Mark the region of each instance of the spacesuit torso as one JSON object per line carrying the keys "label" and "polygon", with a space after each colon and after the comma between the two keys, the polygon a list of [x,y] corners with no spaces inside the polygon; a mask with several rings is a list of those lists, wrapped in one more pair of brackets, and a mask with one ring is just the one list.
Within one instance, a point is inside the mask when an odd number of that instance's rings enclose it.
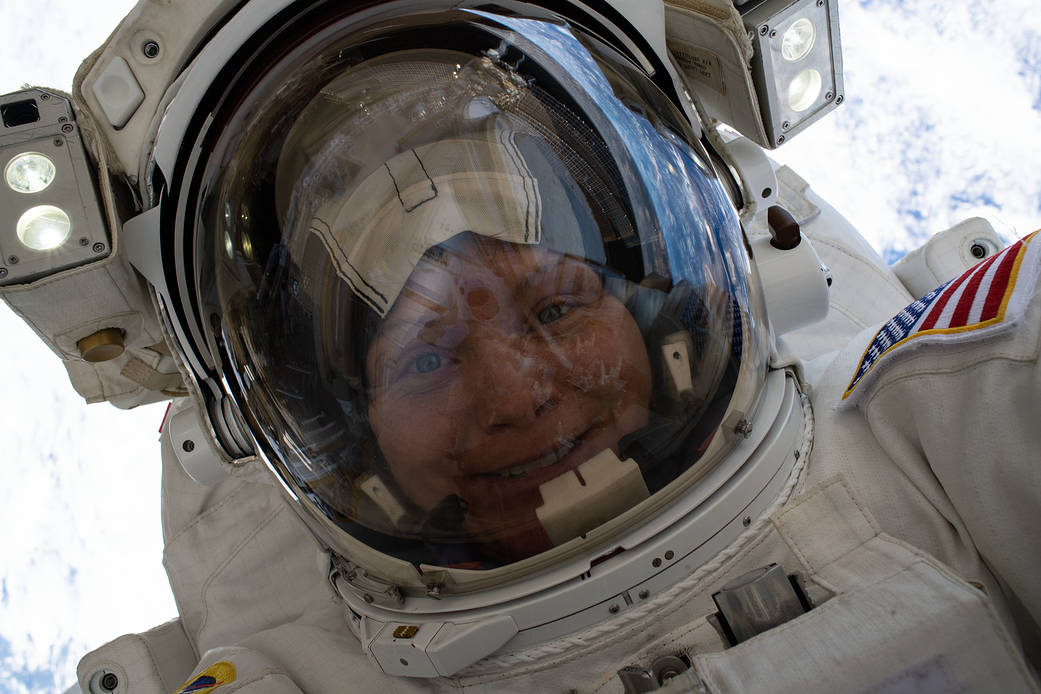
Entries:
{"label": "spacesuit torso", "polygon": [[[179,619],[145,634],[124,637],[83,658],[78,672],[84,692],[107,671],[132,692],[207,691],[235,692],[450,691],[526,692],[759,691],[1038,691],[1032,672],[1020,654],[1016,629],[1029,640],[1041,610],[1041,596],[1031,570],[1038,565],[1037,499],[1041,496],[1038,452],[1027,437],[1041,398],[1041,291],[1037,290],[1038,242],[1021,243],[995,260],[1017,270],[993,282],[1002,314],[984,326],[911,337],[891,350],[869,350],[885,322],[914,300],[901,282],[849,225],[787,169],[779,170],[782,198],[835,277],[828,320],[786,336],[784,352],[773,359],[792,364],[777,386],[804,393],[789,419],[795,426],[792,467],[765,514],[738,518],[745,528],[738,538],[667,591],[651,597],[626,593],[600,625],[533,647],[494,653],[448,678],[418,679],[386,676],[364,653],[365,626],[335,595],[325,554],[298,520],[265,470],[254,464],[214,487],[201,487],[184,474],[164,436],[163,522],[166,566],[180,612]],[[732,647],[719,628],[713,594],[739,577],[773,564],[798,577],[812,610]]]}

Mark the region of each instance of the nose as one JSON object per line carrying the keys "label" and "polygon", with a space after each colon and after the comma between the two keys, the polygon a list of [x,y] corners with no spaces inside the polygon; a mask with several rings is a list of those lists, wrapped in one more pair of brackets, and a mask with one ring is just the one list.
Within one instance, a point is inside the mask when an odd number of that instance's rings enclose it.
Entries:
{"label": "nose", "polygon": [[513,426],[523,426],[531,424],[544,412],[552,409],[553,391],[551,380],[546,378],[546,365],[534,354],[524,348],[522,338],[499,334],[491,335],[485,334],[472,349],[468,367],[472,369],[473,399],[477,421],[487,430],[497,430]]}

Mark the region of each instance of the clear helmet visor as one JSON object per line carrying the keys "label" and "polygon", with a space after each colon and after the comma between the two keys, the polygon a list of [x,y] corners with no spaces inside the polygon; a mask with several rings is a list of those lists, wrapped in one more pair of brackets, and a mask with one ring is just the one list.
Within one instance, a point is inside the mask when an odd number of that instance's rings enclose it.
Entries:
{"label": "clear helmet visor", "polygon": [[735,212],[681,117],[650,81],[610,48],[564,24],[457,12],[431,18],[430,36],[450,30],[469,36],[469,50],[392,41],[363,60],[342,58],[351,36],[311,48],[311,58],[280,68],[239,106],[214,149],[198,242],[212,261],[211,297],[245,412],[274,470],[318,523],[331,547],[349,553],[361,545],[410,565],[489,570],[582,542],[596,528],[630,528],[653,503],[688,488],[725,456],[733,442],[720,428],[731,412],[752,413],[765,372],[762,310]]}

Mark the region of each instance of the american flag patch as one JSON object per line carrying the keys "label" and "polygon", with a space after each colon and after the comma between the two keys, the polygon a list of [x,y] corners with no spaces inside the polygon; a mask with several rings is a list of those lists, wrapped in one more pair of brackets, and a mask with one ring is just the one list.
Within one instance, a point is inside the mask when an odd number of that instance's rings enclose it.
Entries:
{"label": "american flag patch", "polygon": [[[982,261],[958,277],[944,284],[908,305],[877,332],[864,352],[858,367],[843,396],[844,400],[850,396],[883,357],[902,345],[912,341],[933,342],[960,339],[971,333],[972,337],[983,337],[1010,326],[1032,293],[1038,272],[1041,243],[1029,243],[1040,232],[1035,232],[1000,252]],[[1020,281],[1022,273],[1027,281]]]}

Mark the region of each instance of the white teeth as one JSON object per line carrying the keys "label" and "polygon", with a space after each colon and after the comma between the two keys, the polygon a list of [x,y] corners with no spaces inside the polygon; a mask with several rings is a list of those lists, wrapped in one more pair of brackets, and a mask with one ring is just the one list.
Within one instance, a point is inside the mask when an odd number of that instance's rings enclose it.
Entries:
{"label": "white teeth", "polygon": [[525,475],[532,471],[547,467],[556,463],[563,459],[574,447],[576,442],[572,440],[562,441],[561,443],[550,452],[543,456],[529,463],[511,467],[492,473],[504,478],[511,478],[520,477]]}

